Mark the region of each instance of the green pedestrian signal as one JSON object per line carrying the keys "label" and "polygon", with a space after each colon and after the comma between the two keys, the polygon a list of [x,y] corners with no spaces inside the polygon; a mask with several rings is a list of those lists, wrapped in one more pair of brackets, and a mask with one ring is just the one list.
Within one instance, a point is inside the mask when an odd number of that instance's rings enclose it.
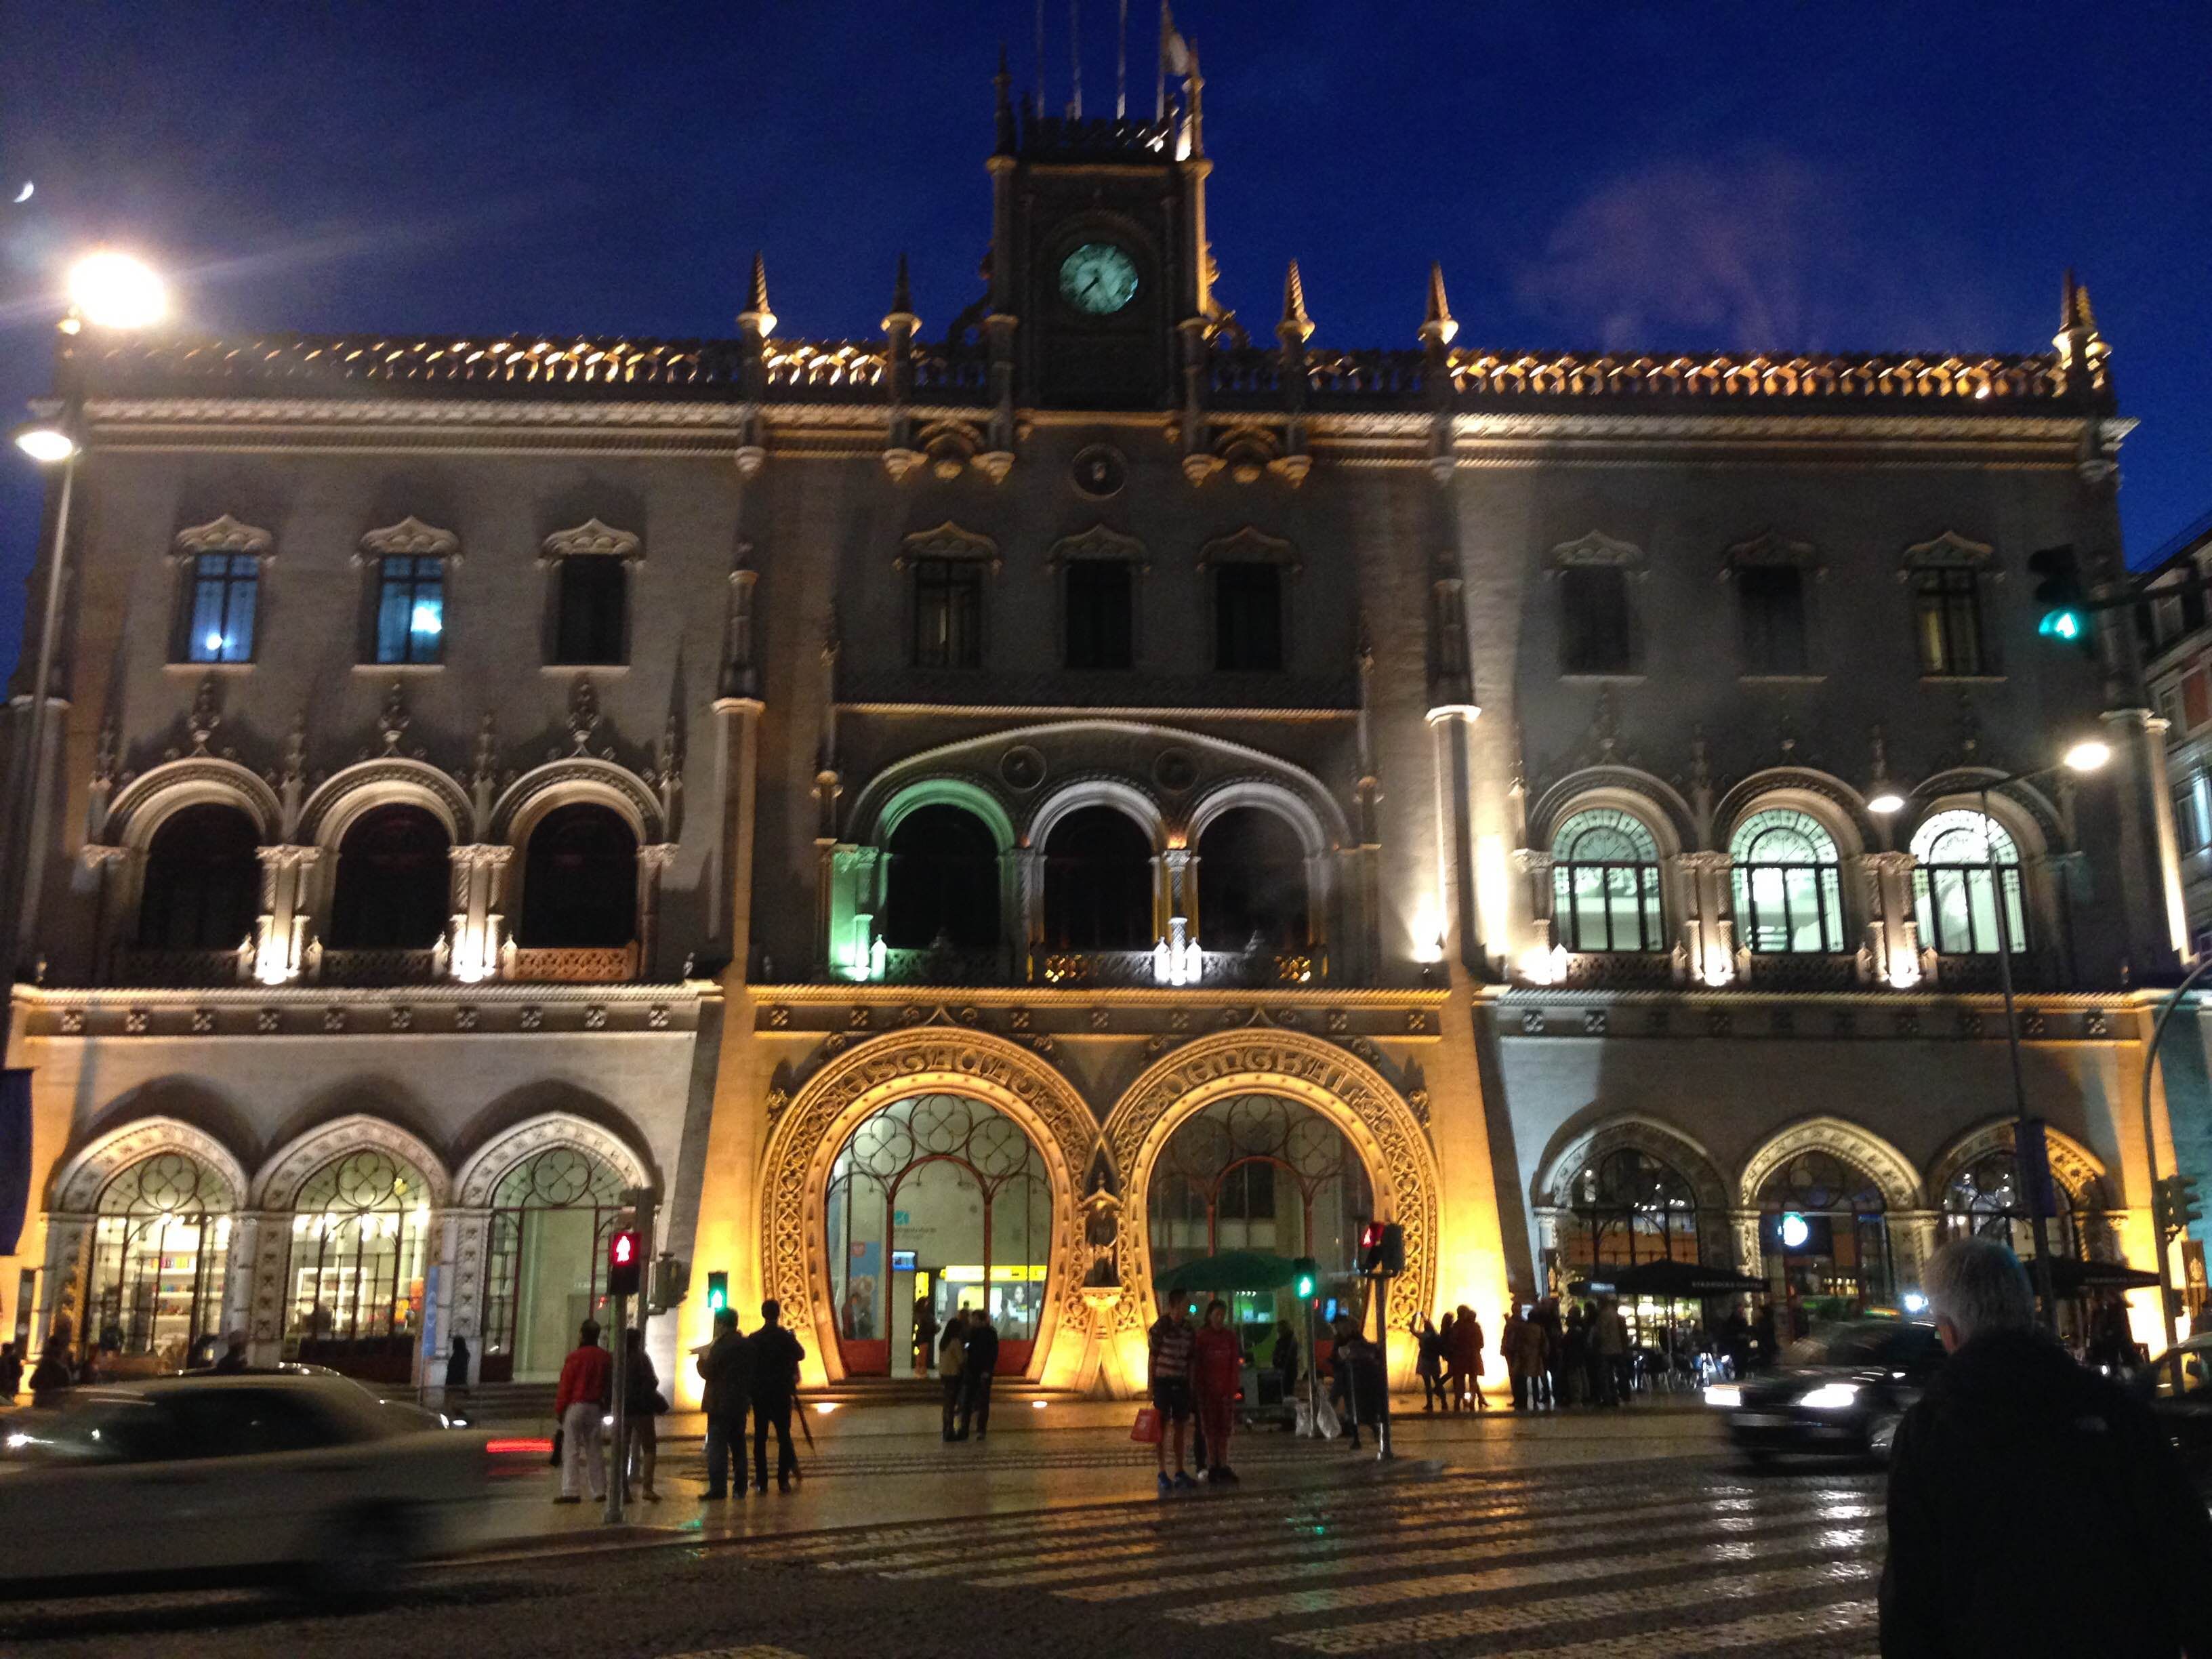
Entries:
{"label": "green pedestrian signal", "polygon": [[1293,1264],[1296,1294],[1300,1301],[1310,1301],[1316,1295],[1319,1286],[1318,1264],[1312,1258],[1300,1257]]}
{"label": "green pedestrian signal", "polygon": [[722,1271],[710,1271],[708,1276],[708,1292],[707,1298],[710,1314],[720,1315],[728,1305],[728,1273]]}
{"label": "green pedestrian signal", "polygon": [[2033,597],[2039,610],[2039,635],[2068,644],[2085,644],[2089,635],[2087,605],[2076,555],[2071,544],[2063,544],[2031,553],[2027,565],[2038,579]]}

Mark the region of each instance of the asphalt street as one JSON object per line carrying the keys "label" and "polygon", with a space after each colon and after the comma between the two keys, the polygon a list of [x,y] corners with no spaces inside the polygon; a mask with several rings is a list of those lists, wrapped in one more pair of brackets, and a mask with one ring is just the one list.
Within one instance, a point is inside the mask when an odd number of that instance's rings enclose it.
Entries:
{"label": "asphalt street", "polygon": [[[658,1529],[539,1540],[526,1553],[428,1569],[387,1608],[342,1615],[308,1614],[279,1595],[247,1590],[0,1605],[0,1655],[15,1656],[363,1656],[427,1650],[477,1659],[599,1656],[603,1659],[824,1659],[973,1654],[1009,1645],[1061,1658],[1423,1652],[1647,1659],[1694,1654],[1850,1656],[1875,1650],[1874,1596],[1881,1551],[1881,1477],[1848,1466],[1755,1473],[1714,1453],[1481,1472],[1410,1458],[1392,1471],[1344,1462],[1316,1483],[1271,1485],[1263,1468],[1236,1490],[816,1530],[775,1531],[779,1495],[747,1498],[764,1531],[708,1538],[663,1504]],[[975,1464],[949,1448],[902,1457],[909,1479],[933,1459],[953,1490]],[[670,1500],[698,1508],[687,1484]]]}

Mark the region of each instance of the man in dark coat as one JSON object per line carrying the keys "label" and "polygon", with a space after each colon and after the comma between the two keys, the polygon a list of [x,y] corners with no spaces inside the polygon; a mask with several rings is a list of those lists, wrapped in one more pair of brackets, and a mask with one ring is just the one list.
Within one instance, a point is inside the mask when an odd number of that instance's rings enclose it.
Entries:
{"label": "man in dark coat", "polygon": [[764,1493],[768,1485],[767,1434],[773,1426],[779,1442],[777,1478],[780,1489],[787,1492],[798,1466],[790,1429],[799,1364],[805,1356],[802,1346],[780,1322],[781,1304],[773,1297],[762,1303],[763,1326],[750,1337],[750,1401],[754,1415],[755,1486]]}
{"label": "man in dark coat", "polygon": [[739,1333],[737,1310],[725,1307],[715,1314],[714,1340],[696,1362],[703,1382],[702,1405],[706,1416],[705,1453],[708,1482],[702,1501],[721,1501],[726,1498],[728,1469],[734,1448],[739,1490],[744,1484],[744,1421],[751,1391],[750,1342]]}
{"label": "man in dark coat", "polygon": [[975,1310],[967,1325],[959,1438],[968,1438],[972,1420],[975,1437],[979,1440],[987,1436],[991,1402],[991,1393],[1000,1348],[1000,1338],[990,1320],[988,1306]]}
{"label": "man in dark coat", "polygon": [[1970,1237],[1949,1243],[1928,1262],[1923,1284],[1950,1358],[1896,1431],[1888,1504],[1889,1553],[1881,1589],[1881,1650],[1886,1659],[2097,1655],[2100,1659],[2163,1659],[2212,1654],[2212,1521],[2149,1411],[2120,1386],[2081,1367],[2036,1325],[2033,1292],[2020,1262],[1996,1240]]}

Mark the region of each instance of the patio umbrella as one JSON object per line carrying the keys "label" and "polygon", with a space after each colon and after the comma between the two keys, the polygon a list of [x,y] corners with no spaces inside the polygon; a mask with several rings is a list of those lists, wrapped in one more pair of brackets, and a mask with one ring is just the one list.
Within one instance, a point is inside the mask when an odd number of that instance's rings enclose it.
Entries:
{"label": "patio umbrella", "polygon": [[[2132,1268],[2123,1263],[2081,1261],[2071,1257],[2053,1257],[2048,1261],[2053,1294],[2064,1297],[2097,1291],[2155,1288],[2159,1282],[2156,1273]],[[2027,1264],[2032,1276],[2034,1270],[2032,1263]]]}
{"label": "patio umbrella", "polygon": [[1231,1251],[1188,1261],[1157,1277],[1156,1286],[1164,1292],[1179,1295],[1198,1291],[1261,1291],[1291,1287],[1296,1283],[1296,1265],[1291,1259],[1260,1251]]}
{"label": "patio umbrella", "polygon": [[1609,1277],[1614,1291],[1621,1296],[1685,1299],[1765,1293],[1771,1289],[1765,1279],[1730,1270],[1669,1260],[1659,1260],[1620,1269]]}

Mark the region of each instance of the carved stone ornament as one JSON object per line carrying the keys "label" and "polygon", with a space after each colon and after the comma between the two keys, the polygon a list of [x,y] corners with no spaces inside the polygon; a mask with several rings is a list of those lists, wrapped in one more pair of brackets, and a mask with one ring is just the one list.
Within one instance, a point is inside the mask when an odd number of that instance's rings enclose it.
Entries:
{"label": "carved stone ornament", "polygon": [[174,552],[180,556],[196,556],[203,554],[230,553],[266,556],[273,550],[273,538],[270,532],[242,522],[226,513],[208,523],[179,531],[172,542]]}
{"label": "carved stone ornament", "polygon": [[1142,542],[1134,538],[1117,532],[1102,523],[1086,531],[1061,538],[1052,545],[1047,559],[1048,567],[1056,568],[1064,561],[1078,559],[1119,559],[1133,564],[1141,573],[1151,569]]}
{"label": "carved stone ornament", "polygon": [[902,538],[899,553],[893,562],[895,569],[903,570],[910,560],[919,558],[972,560],[988,562],[994,574],[1001,568],[1002,562],[997,544],[989,538],[967,531],[949,520],[933,529],[909,534]]}
{"label": "carved stone ornament", "polygon": [[576,556],[610,556],[632,560],[641,556],[641,539],[634,533],[609,526],[594,517],[574,527],[550,534],[542,544],[542,557],[549,561]]}
{"label": "carved stone ornament", "polygon": [[410,515],[392,525],[370,531],[361,538],[360,548],[364,554],[378,558],[410,556],[447,559],[459,557],[459,542],[456,533],[426,524]]}
{"label": "carved stone ornament", "polygon": [[1219,562],[1274,562],[1295,576],[1303,570],[1303,562],[1294,545],[1287,540],[1273,537],[1248,526],[1229,535],[1206,543],[1201,549],[1197,563],[1201,571]]}
{"label": "carved stone ornament", "polygon": [[1934,567],[1957,567],[1978,568],[1990,563],[1994,550],[1990,545],[1976,542],[1949,530],[1936,537],[1905,549],[1900,568],[1902,573]]}
{"label": "carved stone ornament", "polygon": [[1820,569],[1816,548],[1812,544],[1783,538],[1770,529],[1728,548],[1723,556],[1723,574],[1748,567],[1793,567],[1813,573]]}
{"label": "carved stone ornament", "polygon": [[1553,569],[1581,566],[1600,566],[1640,570],[1646,562],[1643,550],[1633,544],[1612,538],[1594,529],[1576,540],[1554,545],[1547,561]]}

